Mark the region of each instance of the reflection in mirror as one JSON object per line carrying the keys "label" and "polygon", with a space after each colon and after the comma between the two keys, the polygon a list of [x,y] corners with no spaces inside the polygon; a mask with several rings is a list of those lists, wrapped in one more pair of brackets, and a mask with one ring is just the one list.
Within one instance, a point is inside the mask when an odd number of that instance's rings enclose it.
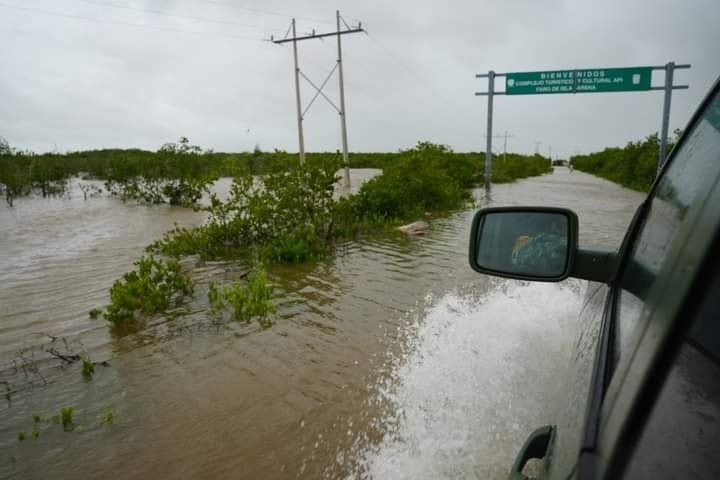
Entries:
{"label": "reflection in mirror", "polygon": [[482,268],[517,275],[548,278],[559,277],[565,273],[568,261],[569,227],[568,217],[562,213],[524,211],[506,212],[489,212],[483,216],[477,232],[477,265]]}

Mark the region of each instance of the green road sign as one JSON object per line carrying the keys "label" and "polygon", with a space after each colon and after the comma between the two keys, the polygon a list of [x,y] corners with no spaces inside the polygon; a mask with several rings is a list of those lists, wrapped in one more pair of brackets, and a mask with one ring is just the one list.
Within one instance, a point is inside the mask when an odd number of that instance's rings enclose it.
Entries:
{"label": "green road sign", "polygon": [[630,68],[610,68],[548,71],[507,73],[505,94],[510,95],[570,93],[613,92],[651,90],[651,67],[632,67]]}

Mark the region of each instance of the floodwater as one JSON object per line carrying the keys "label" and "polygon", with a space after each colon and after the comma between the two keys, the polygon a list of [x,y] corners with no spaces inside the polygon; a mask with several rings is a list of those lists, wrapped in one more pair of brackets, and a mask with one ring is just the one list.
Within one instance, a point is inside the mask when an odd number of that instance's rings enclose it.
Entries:
{"label": "floodwater", "polygon": [[[555,285],[493,279],[473,273],[467,264],[467,244],[472,208],[432,222],[429,234],[410,238],[399,233],[367,238],[341,245],[333,258],[305,266],[273,266],[267,271],[275,286],[278,310],[270,329],[224,321],[206,311],[208,282],[229,282],[242,272],[242,265],[185,259],[197,286],[192,300],[163,316],[152,318],[140,333],[114,338],[104,320],[90,320],[88,310],[108,303],[108,288],[143,253],[143,249],[175,224],[196,225],[203,215],[180,207],[135,205],[104,196],[84,200],[78,190],[68,199],[19,199],[14,209],[0,206],[0,388],[8,392],[0,402],[0,478],[271,478],[503,478],[528,433],[552,418],[556,379],[566,369],[584,289],[583,281],[569,280]],[[642,195],[579,172],[558,168],[554,174],[494,187],[492,205],[553,205],[573,208],[580,216],[581,242],[617,246]],[[64,433],[59,425],[41,422],[33,439],[33,413],[47,418],[66,406],[73,406],[75,430]],[[81,354],[108,365],[96,365],[93,380],[84,380],[78,362],[67,364],[56,355]],[[377,172],[352,171],[353,186]],[[110,410],[113,425],[100,425]],[[26,441],[17,441],[19,431],[29,432]]]}

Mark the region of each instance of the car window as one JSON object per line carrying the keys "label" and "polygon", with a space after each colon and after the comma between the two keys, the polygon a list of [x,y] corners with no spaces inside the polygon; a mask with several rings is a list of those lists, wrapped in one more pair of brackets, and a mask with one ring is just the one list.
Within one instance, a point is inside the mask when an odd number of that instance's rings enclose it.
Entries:
{"label": "car window", "polygon": [[720,290],[720,275],[716,274],[715,280],[708,285],[707,292],[711,292],[710,296],[703,304],[691,330],[685,339],[664,383],[629,463],[625,478],[682,479],[701,479],[720,478],[720,457],[716,454],[720,440],[720,299],[711,293]]}
{"label": "car window", "polygon": [[615,337],[615,358],[616,362],[633,348],[638,336],[635,328],[645,309],[644,300],[657,279],[679,228],[688,216],[688,212],[699,209],[706,198],[698,193],[706,191],[713,184],[720,173],[720,95],[716,95],[674,156],[672,163],[661,178],[650,201],[649,213],[640,227],[640,231],[631,250],[627,266],[622,276],[617,309]]}

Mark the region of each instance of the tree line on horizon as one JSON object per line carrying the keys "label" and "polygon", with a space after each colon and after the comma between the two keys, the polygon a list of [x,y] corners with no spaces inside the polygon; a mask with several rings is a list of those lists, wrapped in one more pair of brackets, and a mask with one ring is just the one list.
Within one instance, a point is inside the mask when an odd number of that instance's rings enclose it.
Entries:
{"label": "tree line on horizon", "polygon": [[[251,152],[228,153],[205,150],[193,144],[184,136],[177,142],[166,143],[155,152],[141,149],[108,149],[58,153],[54,152],[40,154],[11,148],[6,141],[0,139],[0,189],[10,207],[17,198],[35,194],[45,197],[64,195],[68,190],[70,180],[74,177],[104,181],[107,192],[126,200],[130,199],[148,203],[165,203],[176,204],[195,203],[213,181],[220,177],[235,177],[245,172],[255,175],[263,175],[285,169],[298,161],[297,154],[279,150],[265,152],[258,146]],[[497,161],[493,174],[493,182],[502,183],[542,173],[538,168],[544,157],[513,154],[507,154],[507,164]],[[481,179],[484,166],[484,153],[456,153],[444,144],[438,151],[447,164],[463,171],[467,179]],[[349,159],[351,168],[386,168],[406,155],[407,149],[394,152],[350,152]],[[339,158],[339,152],[307,152],[307,161],[323,162]],[[418,145],[436,145],[429,142],[419,142]]]}
{"label": "tree line on horizon", "polygon": [[[623,147],[610,147],[598,152],[582,155],[575,155],[570,158],[570,163],[577,169],[609,180],[631,189],[645,192],[649,191],[656,177],[658,165],[658,156],[660,141],[658,134],[654,133],[640,140],[628,143]],[[674,139],[668,143],[667,150],[669,153],[682,133],[681,129],[675,129],[674,134]]]}

